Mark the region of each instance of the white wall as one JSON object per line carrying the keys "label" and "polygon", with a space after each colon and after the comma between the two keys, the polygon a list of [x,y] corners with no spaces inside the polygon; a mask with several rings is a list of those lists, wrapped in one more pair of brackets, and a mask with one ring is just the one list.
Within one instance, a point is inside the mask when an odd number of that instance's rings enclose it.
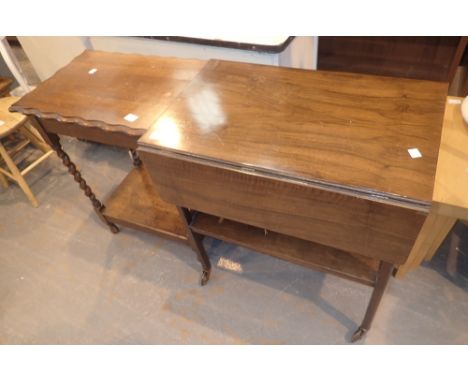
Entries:
{"label": "white wall", "polygon": [[305,36],[295,38],[285,50],[279,54],[216,47],[194,44],[169,41],[155,40],[132,37],[18,37],[21,44],[41,80],[47,79],[59,69],[67,64],[84,50],[89,49],[117,52],[199,59],[205,60],[212,59],[217,59],[293,67],[308,69],[316,69],[316,58],[317,38]]}
{"label": "white wall", "polygon": [[87,43],[87,38],[81,37],[23,37],[17,36],[24,50],[40,79],[44,80],[53,75],[56,71],[70,62],[75,57],[89,47]]}
{"label": "white wall", "polygon": [[305,69],[310,69],[317,70],[318,39],[318,37],[306,36],[297,36],[290,44],[279,56],[278,64],[279,66],[290,67]]}
{"label": "white wall", "polygon": [[273,65],[277,65],[278,60],[277,55],[251,51],[216,47],[187,43],[130,37],[90,37],[91,44],[95,50],[151,55],[198,59],[204,60],[213,59],[220,59]]}

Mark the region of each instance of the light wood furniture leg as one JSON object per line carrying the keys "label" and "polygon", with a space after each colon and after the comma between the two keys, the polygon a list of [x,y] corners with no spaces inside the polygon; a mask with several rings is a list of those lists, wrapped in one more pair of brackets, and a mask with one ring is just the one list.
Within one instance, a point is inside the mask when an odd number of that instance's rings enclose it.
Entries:
{"label": "light wood furniture leg", "polygon": [[34,131],[33,128],[26,123],[22,126],[21,126],[19,130],[22,135],[29,140],[31,144],[32,144],[44,153],[47,153],[53,151],[51,147],[46,144]]}
{"label": "light wood furniture leg", "polygon": [[8,182],[6,178],[3,174],[0,173],[0,183],[4,188],[8,188]]}
{"label": "light wood furniture leg", "polygon": [[11,173],[12,179],[15,180],[26,195],[29,200],[34,207],[38,207],[38,202],[28,185],[24,179],[21,173],[9,155],[7,151],[0,141],[0,154],[5,162]]}
{"label": "light wood furniture leg", "polygon": [[416,267],[424,260],[431,260],[433,256],[441,244],[455,224],[457,219],[449,216],[439,215],[432,211],[431,211],[427,217],[416,240],[406,263],[399,267],[395,275],[396,278],[401,278],[405,276],[407,272]]}

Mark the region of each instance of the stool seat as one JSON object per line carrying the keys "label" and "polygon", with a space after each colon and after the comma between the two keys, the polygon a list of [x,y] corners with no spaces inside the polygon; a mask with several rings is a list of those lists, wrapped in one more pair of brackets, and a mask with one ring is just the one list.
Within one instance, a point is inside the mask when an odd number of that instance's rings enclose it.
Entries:
{"label": "stool seat", "polygon": [[0,98],[0,138],[6,137],[10,134],[22,124],[26,121],[27,117],[19,113],[12,113],[8,111],[9,107],[20,98],[11,96],[7,97]]}

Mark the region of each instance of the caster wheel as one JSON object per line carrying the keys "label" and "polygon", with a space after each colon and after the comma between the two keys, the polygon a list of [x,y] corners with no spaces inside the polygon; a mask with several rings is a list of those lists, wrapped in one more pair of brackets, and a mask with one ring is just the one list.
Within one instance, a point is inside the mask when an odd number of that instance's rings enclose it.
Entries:
{"label": "caster wheel", "polygon": [[352,344],[353,343],[363,338],[367,331],[366,329],[358,328],[354,333],[351,339]]}
{"label": "caster wheel", "polygon": [[202,273],[201,280],[200,282],[202,287],[208,283],[210,275],[210,271],[203,270]]}
{"label": "caster wheel", "polygon": [[116,234],[120,232],[120,230],[117,225],[113,224],[114,223],[109,223],[109,227],[112,233]]}

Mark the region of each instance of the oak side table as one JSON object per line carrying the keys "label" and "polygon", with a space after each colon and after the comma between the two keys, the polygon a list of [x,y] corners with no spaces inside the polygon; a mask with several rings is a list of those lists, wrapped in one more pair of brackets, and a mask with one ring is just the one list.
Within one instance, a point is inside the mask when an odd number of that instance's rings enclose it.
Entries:
{"label": "oak side table", "polygon": [[158,193],[167,202],[176,205],[186,225],[188,239],[202,266],[201,284],[207,284],[211,271],[211,264],[202,242],[203,236],[210,236],[259,251],[294,263],[332,273],[374,288],[366,313],[352,340],[358,340],[369,330],[393,268],[405,263],[430,209],[447,88],[444,83],[354,74],[312,71],[211,60],[172,103],[153,126],[139,141],[139,152]]}
{"label": "oak side table", "polygon": [[409,271],[419,266],[423,260],[430,261],[441,244],[453,227],[458,219],[468,220],[468,124],[464,121],[460,109],[462,98],[454,97],[447,97],[444,119],[432,200],[432,206],[428,217],[425,222],[406,263],[398,269],[396,276],[401,278]]}

